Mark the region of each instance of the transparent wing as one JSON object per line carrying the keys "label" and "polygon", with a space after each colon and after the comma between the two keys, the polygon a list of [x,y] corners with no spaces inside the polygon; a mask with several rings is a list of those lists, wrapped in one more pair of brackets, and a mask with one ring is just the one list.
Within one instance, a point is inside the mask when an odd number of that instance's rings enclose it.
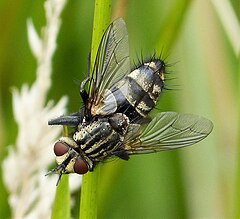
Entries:
{"label": "transparent wing", "polygon": [[213,125],[211,121],[205,118],[199,116],[188,114],[182,114],[174,112],[165,112],[157,115],[149,124],[135,141],[130,142],[126,144],[124,149],[128,152],[129,155],[134,154],[149,153],[158,152],[166,150],[170,150],[192,145],[202,140],[210,134],[213,128]]}
{"label": "transparent wing", "polygon": [[91,102],[97,105],[99,100],[100,100],[106,90],[110,88],[123,78],[126,73],[127,75],[130,71],[129,50],[128,39],[128,35],[125,22],[121,17],[111,23],[105,32],[101,41],[96,58],[92,76],[90,80],[90,96]]}

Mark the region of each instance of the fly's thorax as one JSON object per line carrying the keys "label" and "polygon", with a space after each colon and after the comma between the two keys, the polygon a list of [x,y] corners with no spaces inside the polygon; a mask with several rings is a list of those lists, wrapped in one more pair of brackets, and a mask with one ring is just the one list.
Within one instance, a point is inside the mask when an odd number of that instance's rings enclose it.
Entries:
{"label": "fly's thorax", "polygon": [[76,143],[81,149],[84,149],[89,146],[93,143],[98,141],[104,138],[110,134],[111,132],[111,127],[107,119],[97,119],[99,120],[94,120],[89,123],[85,125],[80,124],[78,127],[78,130],[74,133],[73,138],[73,139]]}
{"label": "fly's thorax", "polygon": [[85,126],[79,126],[77,131],[73,134],[73,139],[79,147],[79,151],[87,157],[94,162],[103,160],[107,157],[111,155],[112,151],[116,150],[122,143],[123,140],[128,128],[129,120],[125,114],[117,113],[110,116],[103,117],[99,117]]}
{"label": "fly's thorax", "polygon": [[129,125],[129,119],[125,114],[121,113],[118,113],[114,114],[108,119],[109,123],[114,130],[120,134],[120,135],[125,136],[126,132],[127,133]]}

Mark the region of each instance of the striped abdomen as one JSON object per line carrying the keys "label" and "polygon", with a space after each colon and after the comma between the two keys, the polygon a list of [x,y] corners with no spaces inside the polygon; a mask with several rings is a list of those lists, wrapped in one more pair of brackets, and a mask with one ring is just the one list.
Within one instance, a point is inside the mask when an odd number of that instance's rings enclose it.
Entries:
{"label": "striped abdomen", "polygon": [[116,99],[118,107],[117,112],[122,112],[129,116],[132,120],[138,113],[142,117],[146,117],[156,104],[158,98],[164,86],[164,62],[160,60],[153,60],[153,61],[145,63],[138,68],[133,71],[122,80],[113,91],[112,91]]}
{"label": "striped abdomen", "polygon": [[119,113],[123,113],[129,117],[130,121],[134,120],[136,121],[147,116],[149,112],[153,109],[164,86],[164,81],[165,65],[164,61],[158,59],[154,59],[147,62],[145,62],[137,68],[127,75],[121,80],[113,87],[109,90],[107,90],[103,96],[102,101],[97,105],[92,107],[91,111],[93,115],[105,115],[117,112]]}

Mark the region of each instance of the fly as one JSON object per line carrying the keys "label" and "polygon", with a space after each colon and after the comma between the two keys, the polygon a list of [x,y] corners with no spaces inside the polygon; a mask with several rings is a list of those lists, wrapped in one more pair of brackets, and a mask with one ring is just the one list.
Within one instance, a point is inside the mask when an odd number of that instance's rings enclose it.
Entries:
{"label": "fly", "polygon": [[[56,156],[57,168],[48,173],[56,173],[60,174],[59,181],[62,174],[69,173],[85,174],[89,171],[93,171],[96,164],[105,160],[113,156],[128,160],[131,155],[151,153],[175,149],[191,145],[200,141],[209,135],[213,128],[212,122],[205,118],[195,115],[172,112],[163,112],[158,114],[153,118],[149,117],[149,113],[155,106],[164,88],[166,65],[164,61],[156,57],[143,61],[141,64],[131,71],[130,67],[129,54],[128,37],[126,25],[123,19],[119,18],[111,23],[105,32],[100,43],[97,54],[92,75],[85,79],[81,85],[80,93],[84,103],[83,109],[79,112],[64,116],[59,117],[48,122],[49,125],[63,125],[72,126],[76,129],[72,136],[60,138],[54,145],[54,152]],[[85,88],[88,82],[88,89]]]}

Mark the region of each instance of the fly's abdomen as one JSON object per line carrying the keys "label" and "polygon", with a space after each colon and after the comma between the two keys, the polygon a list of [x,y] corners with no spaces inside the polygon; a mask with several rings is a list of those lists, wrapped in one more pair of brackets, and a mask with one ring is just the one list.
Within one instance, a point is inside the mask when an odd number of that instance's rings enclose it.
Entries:
{"label": "fly's abdomen", "polygon": [[93,116],[100,115],[109,115],[115,113],[123,113],[128,116],[130,120],[135,122],[142,118],[146,117],[156,104],[158,98],[161,93],[164,86],[164,82],[165,64],[163,60],[153,58],[149,61],[144,62],[135,69],[130,73],[128,74],[114,86],[109,89],[106,89],[104,93],[99,100],[94,102],[95,103],[90,102],[91,113]]}
{"label": "fly's abdomen", "polygon": [[165,64],[161,59],[152,60],[144,63],[134,70],[122,80],[119,83],[112,91],[115,97],[118,107],[117,112],[121,112],[124,113],[132,119],[135,117],[146,117],[147,115],[153,108],[156,104],[158,98],[164,86],[164,80]]}

